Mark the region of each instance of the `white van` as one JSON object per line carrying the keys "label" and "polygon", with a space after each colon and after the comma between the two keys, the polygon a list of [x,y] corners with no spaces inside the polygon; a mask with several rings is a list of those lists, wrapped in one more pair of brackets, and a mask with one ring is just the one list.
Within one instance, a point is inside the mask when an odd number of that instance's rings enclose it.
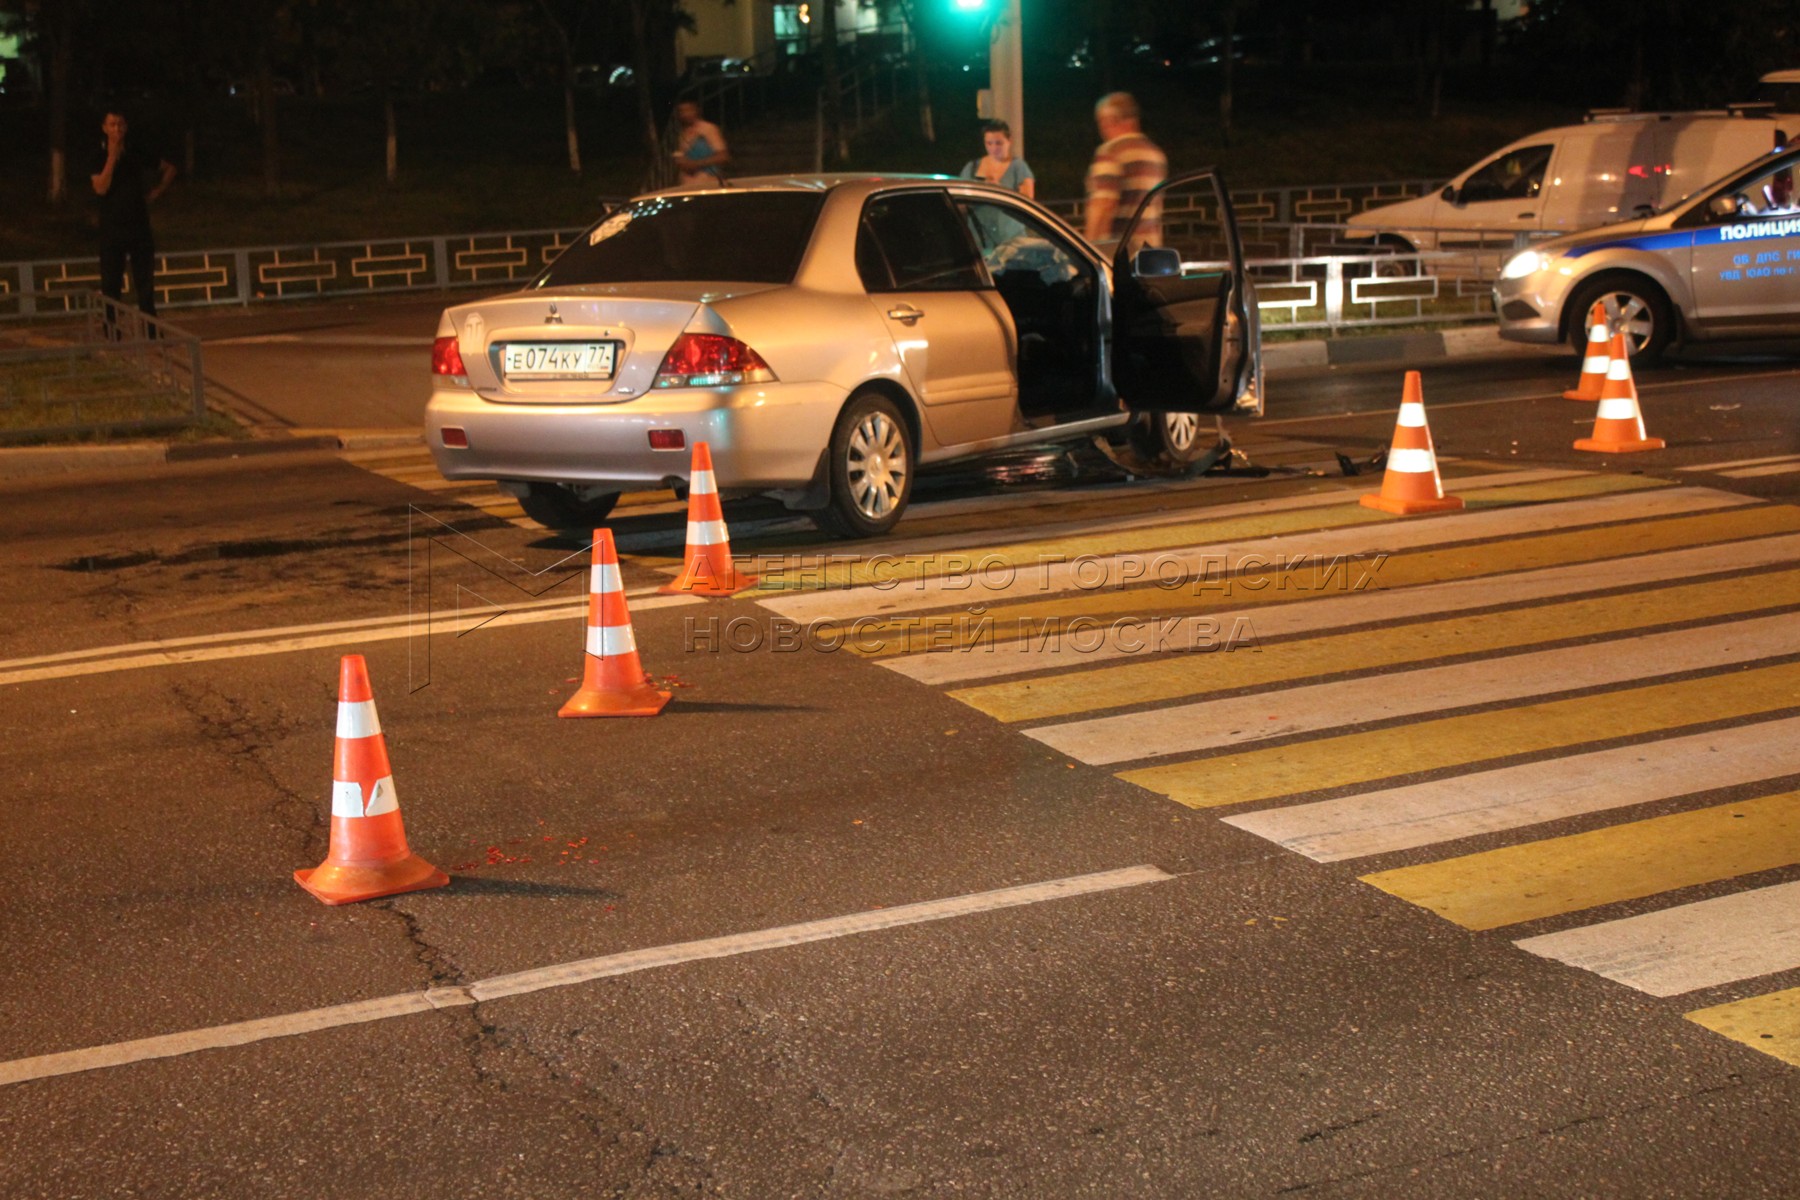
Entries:
{"label": "white van", "polygon": [[1800,137],[1800,129],[1796,122],[1796,114],[1800,114],[1800,69],[1785,69],[1767,73],[1760,78],[1759,99],[1773,108],[1777,114],[1785,115],[1788,119],[1780,122],[1791,136]]}
{"label": "white van", "polygon": [[1372,240],[1400,252],[1450,250],[1507,244],[1519,233],[1557,235],[1650,214],[1772,149],[1788,121],[1756,105],[1756,111],[1675,113],[1590,112],[1582,124],[1548,129],[1514,142],[1456,177],[1438,193],[1377,208],[1350,218],[1347,238]]}

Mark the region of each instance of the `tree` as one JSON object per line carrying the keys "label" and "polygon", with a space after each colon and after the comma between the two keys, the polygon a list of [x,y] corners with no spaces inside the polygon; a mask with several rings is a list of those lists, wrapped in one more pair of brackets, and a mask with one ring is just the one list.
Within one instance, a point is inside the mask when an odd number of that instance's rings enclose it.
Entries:
{"label": "tree", "polygon": [[935,144],[935,124],[921,21],[921,6],[918,0],[887,0],[882,6],[884,24],[889,12],[897,12],[907,28],[911,44],[910,56],[918,105],[918,120],[921,134],[927,142]]}
{"label": "tree", "polygon": [[400,165],[400,128],[398,108],[401,98],[431,89],[446,87],[467,76],[474,67],[472,47],[483,45],[484,36],[493,37],[496,15],[478,0],[383,0],[379,3],[338,0],[330,20],[331,72],[341,84],[356,88],[369,87],[379,96],[383,115],[385,176],[390,185],[398,181]]}
{"label": "tree", "polygon": [[565,139],[567,146],[569,169],[578,176],[582,169],[575,105],[575,65],[573,47],[589,5],[589,0],[538,0],[538,8],[560,51],[564,104]]}
{"label": "tree", "polygon": [[838,66],[839,36],[837,13],[837,0],[824,0],[818,6],[823,77],[823,117],[825,137],[836,158],[841,161],[848,156],[848,146],[842,123],[840,85]]}
{"label": "tree", "polygon": [[25,14],[31,39],[39,45],[45,69],[49,143],[47,198],[51,204],[63,204],[69,197],[68,145],[70,104],[74,86],[74,61],[76,44],[100,45],[104,30],[89,28],[92,10],[87,0],[41,0],[37,3],[14,0],[5,7]]}
{"label": "tree", "polygon": [[74,0],[65,0],[58,4],[52,4],[47,12],[40,8],[41,31],[48,53],[50,169],[48,199],[53,204],[63,203],[68,197],[67,156],[72,59],[78,28],[86,6]]}

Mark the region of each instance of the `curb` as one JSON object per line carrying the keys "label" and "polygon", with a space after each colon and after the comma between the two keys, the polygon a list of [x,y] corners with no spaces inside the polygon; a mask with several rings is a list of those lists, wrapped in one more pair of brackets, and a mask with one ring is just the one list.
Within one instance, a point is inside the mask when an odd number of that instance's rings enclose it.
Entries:
{"label": "curb", "polygon": [[1262,351],[1264,370],[1270,373],[1355,365],[1410,364],[1432,359],[1500,355],[1556,353],[1558,347],[1503,341],[1494,327],[1477,327],[1394,335],[1342,338],[1328,338],[1265,344]]}
{"label": "curb", "polygon": [[41,478],[77,472],[146,467],[177,463],[258,458],[282,454],[340,450],[340,441],[334,434],[241,441],[225,440],[175,444],[135,442],[121,444],[0,448],[0,481]]}

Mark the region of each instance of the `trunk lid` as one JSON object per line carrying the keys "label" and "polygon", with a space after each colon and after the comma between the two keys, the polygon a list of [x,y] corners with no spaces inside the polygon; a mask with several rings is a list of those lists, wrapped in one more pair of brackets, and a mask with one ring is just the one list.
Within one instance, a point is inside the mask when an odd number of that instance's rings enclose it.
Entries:
{"label": "trunk lid", "polygon": [[605,403],[631,401],[647,392],[669,348],[704,306],[734,296],[769,290],[772,285],[669,283],[638,283],[584,286],[507,294],[451,308],[446,314],[456,336],[471,388],[485,399],[505,403]]}

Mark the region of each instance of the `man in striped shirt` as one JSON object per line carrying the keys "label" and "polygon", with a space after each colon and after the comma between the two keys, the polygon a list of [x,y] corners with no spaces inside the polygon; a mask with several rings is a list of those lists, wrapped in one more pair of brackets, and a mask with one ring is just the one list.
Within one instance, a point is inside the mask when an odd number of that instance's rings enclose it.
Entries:
{"label": "man in striped shirt", "polygon": [[[1117,91],[1099,100],[1094,113],[1102,143],[1097,149],[1086,178],[1085,234],[1089,241],[1111,251],[1147,192],[1169,176],[1166,155],[1140,129],[1138,104],[1130,94]],[[1161,244],[1161,201],[1151,206],[1131,237],[1131,251]]]}

